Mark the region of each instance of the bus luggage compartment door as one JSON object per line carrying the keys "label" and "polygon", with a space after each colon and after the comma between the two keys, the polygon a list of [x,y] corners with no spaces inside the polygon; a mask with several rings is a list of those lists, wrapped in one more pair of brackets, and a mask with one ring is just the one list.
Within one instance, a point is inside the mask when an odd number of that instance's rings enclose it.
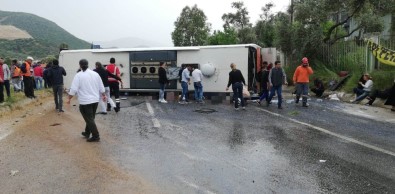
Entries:
{"label": "bus luggage compartment door", "polygon": [[[168,67],[176,67],[177,54],[176,51],[144,51],[140,52],[130,52],[130,84],[131,82],[130,89],[159,89],[159,84],[158,82],[159,78],[158,73],[159,67],[159,63],[162,61],[166,63]],[[171,81],[171,85],[166,88],[172,89],[176,89],[177,84],[176,81]]]}

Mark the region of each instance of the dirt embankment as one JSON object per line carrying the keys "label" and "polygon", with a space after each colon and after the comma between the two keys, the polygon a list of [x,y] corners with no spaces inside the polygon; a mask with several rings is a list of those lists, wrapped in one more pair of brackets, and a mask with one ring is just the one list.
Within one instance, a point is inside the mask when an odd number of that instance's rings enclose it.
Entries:
{"label": "dirt embankment", "polygon": [[65,106],[66,112],[60,114],[55,111],[51,95],[35,100],[24,100],[22,106],[12,111],[5,109],[0,119],[0,132],[6,131],[0,139],[0,188],[3,193],[122,193],[161,193],[144,180],[130,172],[124,172],[118,168],[111,158],[109,142],[103,141],[99,143],[87,143],[80,134],[84,127],[84,123],[76,105]]}
{"label": "dirt embankment", "polygon": [[21,39],[29,39],[33,38],[29,33],[14,26],[8,25],[0,25],[0,39],[12,40]]}

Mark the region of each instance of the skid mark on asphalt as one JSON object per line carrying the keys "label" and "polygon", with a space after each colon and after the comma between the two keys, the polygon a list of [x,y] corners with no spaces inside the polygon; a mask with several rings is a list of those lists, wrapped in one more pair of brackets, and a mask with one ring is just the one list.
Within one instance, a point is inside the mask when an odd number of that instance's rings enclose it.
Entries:
{"label": "skid mark on asphalt", "polygon": [[160,128],[161,126],[161,125],[158,119],[155,118],[155,114],[153,109],[150,103],[148,102],[146,102],[147,107],[148,111],[150,114],[152,118],[152,123],[153,121],[154,128]]}
{"label": "skid mark on asphalt", "polygon": [[256,108],[257,109],[260,111],[262,111],[268,113],[272,115],[286,119],[292,122],[312,128],[319,131],[338,138],[341,139],[351,142],[370,149],[386,154],[390,155],[395,157],[395,153],[388,150],[383,149],[376,146],[371,145],[357,140],[352,138],[335,133],[323,128],[306,123],[299,121],[295,119],[289,118],[284,116],[264,109]]}

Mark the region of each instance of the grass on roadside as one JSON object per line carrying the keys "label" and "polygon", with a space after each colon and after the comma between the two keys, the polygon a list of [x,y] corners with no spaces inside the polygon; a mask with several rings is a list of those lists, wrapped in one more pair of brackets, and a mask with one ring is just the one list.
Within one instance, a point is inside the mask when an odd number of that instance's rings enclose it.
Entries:
{"label": "grass on roadside", "polygon": [[[12,110],[21,110],[23,107],[23,105],[17,103],[22,101],[26,98],[23,92],[19,92],[17,93],[13,91],[13,88],[11,88],[11,96],[9,97],[8,98],[4,90],[5,101],[1,106],[0,104],[0,108],[7,107],[8,107]],[[44,89],[42,90],[35,90],[35,95],[41,97],[52,95],[52,90],[50,89]]]}

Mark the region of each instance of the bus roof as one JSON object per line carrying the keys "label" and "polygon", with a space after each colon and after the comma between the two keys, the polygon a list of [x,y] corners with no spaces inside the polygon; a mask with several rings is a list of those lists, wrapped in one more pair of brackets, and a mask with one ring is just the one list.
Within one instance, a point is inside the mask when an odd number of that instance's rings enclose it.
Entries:
{"label": "bus roof", "polygon": [[236,45],[223,45],[203,46],[198,46],[178,47],[157,47],[137,48],[122,48],[102,49],[90,49],[70,50],[65,50],[61,51],[61,53],[65,53],[84,52],[102,53],[111,52],[121,52],[142,51],[167,51],[171,50],[184,51],[191,51],[198,50],[206,48],[229,48],[246,47],[250,47],[259,48],[261,47],[255,44],[238,44]]}

